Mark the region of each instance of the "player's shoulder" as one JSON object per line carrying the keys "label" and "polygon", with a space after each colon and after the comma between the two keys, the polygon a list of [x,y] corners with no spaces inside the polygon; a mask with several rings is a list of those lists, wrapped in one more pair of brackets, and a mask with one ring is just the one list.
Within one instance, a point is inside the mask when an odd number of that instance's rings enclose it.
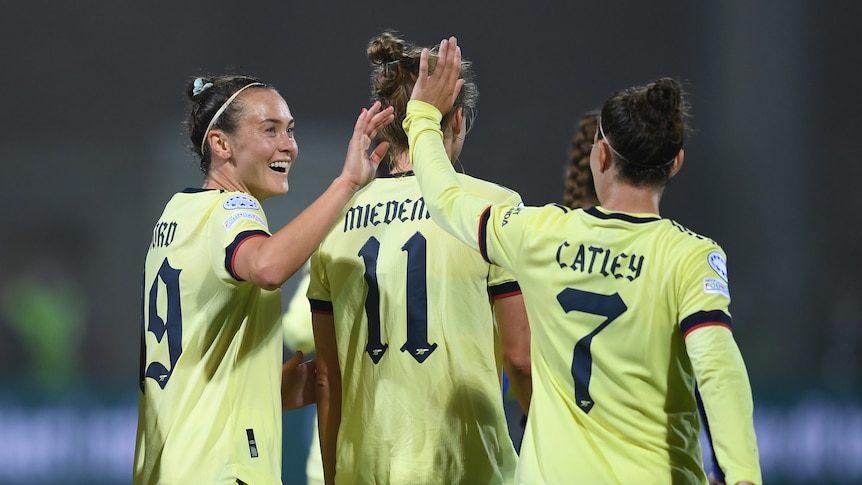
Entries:
{"label": "player's shoulder", "polygon": [[458,175],[461,180],[464,187],[470,191],[481,194],[493,200],[506,201],[511,200],[521,202],[521,195],[516,191],[503,185],[493,182],[481,179],[465,174],[459,173]]}
{"label": "player's shoulder", "polygon": [[266,215],[260,203],[255,197],[241,192],[212,189],[187,189],[181,193],[182,198],[179,203],[186,218],[200,220],[205,219],[223,227],[226,231],[243,230],[249,229],[246,225],[251,224],[267,230],[268,225]]}
{"label": "player's shoulder", "polygon": [[214,209],[219,208],[229,211],[236,210],[262,210],[260,202],[254,197],[243,192],[229,191],[218,189],[186,188],[174,195],[172,202],[188,206],[212,206]]}
{"label": "player's shoulder", "polygon": [[229,211],[236,210],[263,210],[260,203],[254,196],[240,192],[234,192],[220,191],[216,197],[216,198],[221,204],[222,208]]}
{"label": "player's shoulder", "polygon": [[671,241],[670,245],[679,249],[686,248],[689,253],[711,253],[715,252],[721,254],[723,259],[724,251],[720,245],[713,239],[691,229],[675,220],[674,219],[662,219],[663,227]]}

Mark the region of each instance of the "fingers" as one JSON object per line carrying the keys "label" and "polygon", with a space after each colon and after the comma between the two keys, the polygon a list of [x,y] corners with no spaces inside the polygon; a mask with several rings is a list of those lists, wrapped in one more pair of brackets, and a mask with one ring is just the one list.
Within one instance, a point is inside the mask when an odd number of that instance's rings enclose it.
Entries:
{"label": "fingers", "polygon": [[284,364],[284,368],[289,372],[297,368],[301,364],[303,359],[303,355],[301,351],[296,351],[294,355]]}
{"label": "fingers", "polygon": [[453,36],[446,40],[441,41],[441,51],[445,49],[445,54],[441,54],[441,59],[444,65],[444,69],[441,77],[444,86],[452,86],[452,90],[449,94],[454,101],[457,95],[464,83],[464,79],[460,79],[461,62],[462,58],[460,48],[457,44],[457,39]]}
{"label": "fingers", "polygon": [[420,54],[419,76],[417,80],[417,84],[424,83],[425,79],[427,79],[429,75],[428,58],[429,52],[427,48],[423,48]]}
{"label": "fingers", "polygon": [[375,101],[370,108],[362,108],[361,112],[357,118],[354,128],[354,136],[364,133],[369,120],[379,111],[380,103],[379,101]]}
{"label": "fingers", "polygon": [[[365,132],[370,138],[374,138],[374,137],[378,131],[390,123],[394,120],[394,109],[391,105],[374,114],[368,122]],[[375,103],[379,105],[379,101]]]}
{"label": "fingers", "polygon": [[[454,55],[453,62],[454,71],[451,77],[454,77],[454,86],[451,95],[454,100],[460,91],[466,80],[460,78],[461,59],[462,60],[460,47],[455,43],[455,51]],[[452,37],[453,41],[456,38]]]}
{"label": "fingers", "polygon": [[441,40],[438,56],[438,61],[435,70],[435,76],[439,77],[441,82],[445,87],[455,82],[460,74],[461,56],[460,49],[457,45],[457,39],[453,36],[448,39]]}
{"label": "fingers", "polygon": [[411,99],[423,101],[433,105],[445,114],[451,109],[465,81],[460,78],[461,64],[461,51],[456,38],[453,36],[441,41],[437,54],[437,60],[433,74],[429,74],[429,53],[424,48],[420,56],[419,76],[411,94]]}
{"label": "fingers", "polygon": [[379,165],[389,147],[389,143],[385,141],[381,141],[375,148],[369,158],[375,168]]}
{"label": "fingers", "polygon": [[354,137],[360,137],[365,134],[369,138],[374,138],[377,132],[394,120],[394,110],[390,105],[383,110],[380,101],[375,101],[370,108],[363,108],[357,119],[354,129]]}

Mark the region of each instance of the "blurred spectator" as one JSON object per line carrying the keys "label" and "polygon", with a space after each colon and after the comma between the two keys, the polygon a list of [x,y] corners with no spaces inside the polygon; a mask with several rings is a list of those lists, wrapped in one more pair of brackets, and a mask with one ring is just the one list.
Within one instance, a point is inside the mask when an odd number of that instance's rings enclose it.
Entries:
{"label": "blurred spectator", "polygon": [[80,351],[87,310],[85,295],[63,255],[49,238],[43,237],[35,240],[18,241],[11,249],[6,251],[3,275],[4,280],[0,286],[0,318],[6,327],[2,332],[13,334],[21,346],[18,355],[27,364],[22,368],[20,364],[8,369],[37,387],[52,390],[60,390],[74,386],[80,375]]}

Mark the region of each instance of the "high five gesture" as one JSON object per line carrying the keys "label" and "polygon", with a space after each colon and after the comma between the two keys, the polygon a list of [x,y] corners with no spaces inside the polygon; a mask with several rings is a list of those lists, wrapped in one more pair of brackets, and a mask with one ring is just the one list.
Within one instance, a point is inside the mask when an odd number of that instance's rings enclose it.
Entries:
{"label": "high five gesture", "polygon": [[441,40],[437,61],[432,73],[429,74],[429,49],[423,49],[420,59],[419,76],[412,92],[411,99],[425,102],[434,106],[444,115],[451,109],[458,94],[465,81],[460,78],[461,60],[461,51],[457,44],[457,39],[453,36],[448,39]]}

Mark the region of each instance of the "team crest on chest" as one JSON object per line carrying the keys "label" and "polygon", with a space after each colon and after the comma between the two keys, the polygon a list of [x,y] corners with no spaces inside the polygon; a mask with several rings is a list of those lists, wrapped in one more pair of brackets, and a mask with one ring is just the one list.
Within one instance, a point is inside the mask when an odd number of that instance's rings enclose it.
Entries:
{"label": "team crest on chest", "polygon": [[722,254],[716,251],[714,251],[709,253],[707,258],[710,266],[726,283],[728,281],[728,277],[726,265],[726,262]]}
{"label": "team crest on chest", "polygon": [[224,203],[223,207],[228,210],[243,209],[249,209],[258,210],[260,207],[256,200],[249,196],[243,194],[231,195]]}

